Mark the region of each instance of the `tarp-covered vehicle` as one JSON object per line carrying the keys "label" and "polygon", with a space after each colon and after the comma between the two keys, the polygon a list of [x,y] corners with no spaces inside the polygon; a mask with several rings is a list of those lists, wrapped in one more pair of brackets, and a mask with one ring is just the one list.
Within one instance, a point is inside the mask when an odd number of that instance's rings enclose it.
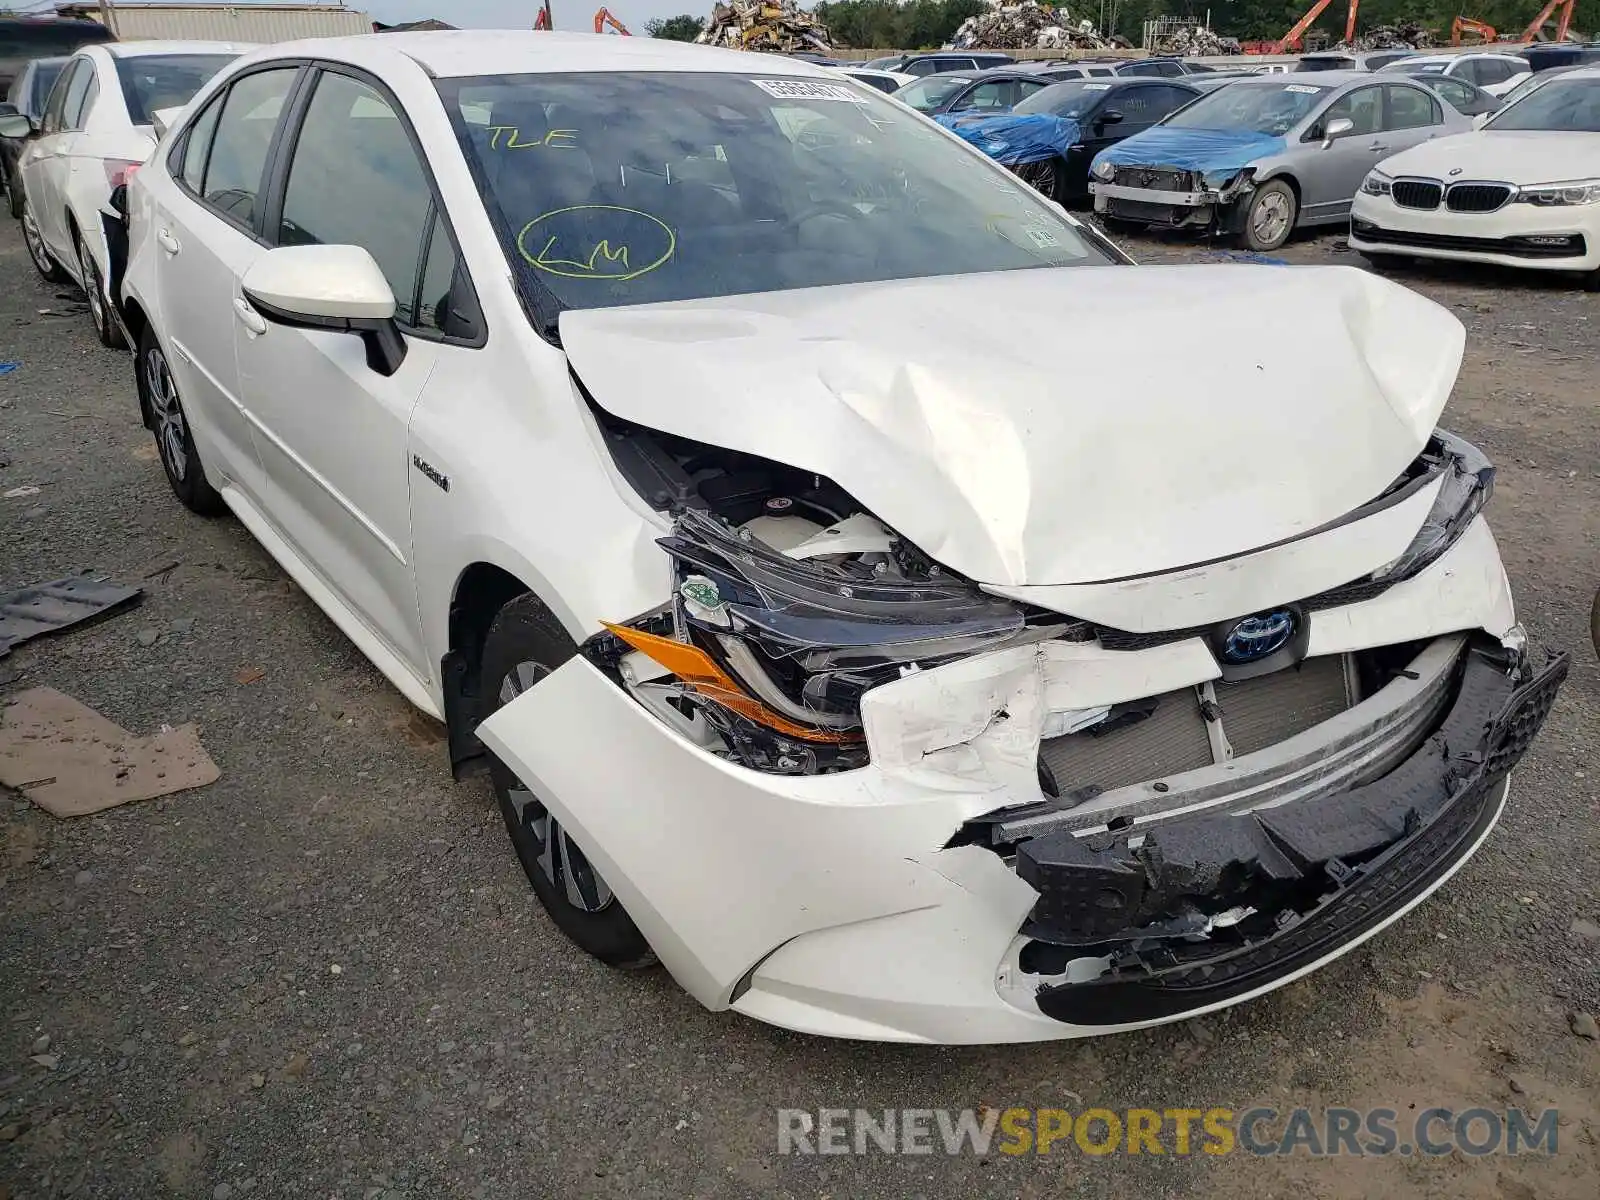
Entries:
{"label": "tarp-covered vehicle", "polygon": [[1362,72],[1330,71],[1239,80],[1183,109],[1155,127],[1099,153],[1090,167],[1096,211],[1114,220],[1164,227],[1198,227],[1235,235],[1252,251],[1281,247],[1296,227],[1343,222],[1365,175],[1382,158],[1433,137],[1471,129],[1471,121],[1417,81]]}
{"label": "tarp-covered vehicle", "polygon": [[1203,93],[1182,80],[1134,78],[1061,82],[1020,100],[1010,112],[992,115],[957,112],[938,115],[935,119],[1057,201],[1080,199],[1088,194],[1088,166],[1098,152],[1146,129]]}

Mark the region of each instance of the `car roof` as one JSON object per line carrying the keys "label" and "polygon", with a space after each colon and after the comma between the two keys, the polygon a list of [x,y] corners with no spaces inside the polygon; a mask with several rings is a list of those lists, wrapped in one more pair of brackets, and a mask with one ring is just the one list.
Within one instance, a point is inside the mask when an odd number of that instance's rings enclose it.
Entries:
{"label": "car roof", "polygon": [[226,54],[240,55],[258,48],[256,43],[188,40],[177,40],[103,43],[81,49],[102,52],[119,59],[128,59],[144,57],[195,54],[199,55]]}
{"label": "car roof", "polygon": [[308,57],[326,58],[374,67],[411,60],[436,77],[451,78],[494,75],[569,72],[648,71],[723,72],[733,74],[788,76],[827,80],[836,79],[830,69],[798,59],[647,37],[622,37],[591,34],[500,29],[409,32],[305,40],[271,45],[256,52],[252,59]]}

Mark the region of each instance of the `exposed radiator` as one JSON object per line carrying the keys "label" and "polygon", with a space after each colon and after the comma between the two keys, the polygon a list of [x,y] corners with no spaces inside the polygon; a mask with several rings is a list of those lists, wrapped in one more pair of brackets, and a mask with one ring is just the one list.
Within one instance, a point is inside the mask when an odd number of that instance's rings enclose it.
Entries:
{"label": "exposed radiator", "polygon": [[[1063,793],[1094,784],[1106,790],[1165,777],[1213,764],[1214,759],[1197,689],[1187,688],[1158,696],[1155,711],[1145,720],[1097,737],[1087,730],[1042,742],[1039,755]],[[1236,683],[1214,683],[1222,728],[1236,756],[1252,753],[1283,741],[1341,713],[1359,699],[1350,693],[1342,655],[1308,659],[1296,667]]]}

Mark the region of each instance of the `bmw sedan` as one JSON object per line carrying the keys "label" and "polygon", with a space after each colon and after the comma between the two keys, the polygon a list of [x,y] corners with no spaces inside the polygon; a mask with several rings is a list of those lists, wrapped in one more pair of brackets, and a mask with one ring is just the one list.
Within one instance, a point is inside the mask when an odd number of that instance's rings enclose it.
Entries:
{"label": "bmw sedan", "polygon": [[[1479,847],[1508,803],[1508,775],[1553,703],[1567,661],[1528,646],[1485,515],[1495,469],[1472,444],[1439,426],[1466,341],[1453,314],[1409,290],[1353,267],[1141,266],[977,150],[883,96],[798,61],[645,39],[501,32],[316,40],[258,50],[210,82],[129,186],[131,251],[121,313],[136,342],[139,400],[173,493],[196,513],[230,511],[415,706],[446,723],[455,768],[484,757],[511,843],[551,921],[581,949],[618,968],[660,963],[705,1006],[828,1036],[937,1043],[1035,1041],[1139,1028],[1249,1000],[1346,953],[1426,899]],[[1317,370],[1305,370],[1305,331],[1318,331]],[[1261,421],[1293,394],[1294,420]]]}

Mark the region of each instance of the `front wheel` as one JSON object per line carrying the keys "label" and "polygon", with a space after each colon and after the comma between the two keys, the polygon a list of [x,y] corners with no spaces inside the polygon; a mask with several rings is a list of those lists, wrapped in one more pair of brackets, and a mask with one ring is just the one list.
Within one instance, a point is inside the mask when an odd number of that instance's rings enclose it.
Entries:
{"label": "front wheel", "polygon": [[34,267],[46,283],[67,283],[69,278],[55,262],[46,246],[32,210],[24,198],[21,219],[25,244]]}
{"label": "front wheel", "polygon": [[1292,188],[1282,180],[1273,180],[1260,185],[1253,194],[1244,212],[1241,224],[1241,238],[1246,248],[1259,253],[1278,249],[1287,241],[1294,228],[1297,217],[1298,203]]}
{"label": "front wheel", "polygon": [[20,183],[14,170],[5,171],[0,179],[0,184],[3,184],[7,209],[12,217],[20,220],[23,214],[24,199]]}
{"label": "front wheel", "polygon": [[1600,592],[1597,592],[1592,608],[1590,620],[1591,624],[1591,637],[1597,656],[1600,656]]}
{"label": "front wheel", "polygon": [[1413,264],[1414,260],[1408,256],[1385,253],[1374,253],[1362,251],[1362,256],[1373,271],[1380,271],[1405,267]]}
{"label": "front wheel", "polygon": [[1051,200],[1061,201],[1064,189],[1064,174],[1060,158],[1052,158],[1018,167],[1016,173],[1020,179]]}
{"label": "front wheel", "polygon": [[[490,755],[490,771],[495,793],[514,849],[537,896],[554,923],[582,949],[608,965],[626,969],[644,968],[657,961],[648,943],[589,858],[534,793],[505,763]],[[497,614],[485,638],[480,674],[485,718],[527,691],[577,653],[577,648],[555,617],[531,592],[508,602]]]}

